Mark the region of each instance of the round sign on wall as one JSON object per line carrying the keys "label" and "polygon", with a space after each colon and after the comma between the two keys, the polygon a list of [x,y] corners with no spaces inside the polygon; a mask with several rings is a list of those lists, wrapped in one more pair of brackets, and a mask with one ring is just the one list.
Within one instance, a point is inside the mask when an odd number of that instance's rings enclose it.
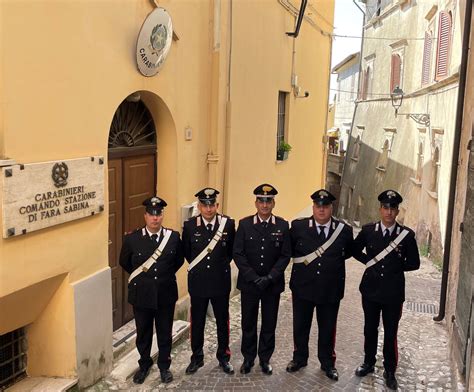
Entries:
{"label": "round sign on wall", "polygon": [[141,28],[137,42],[136,55],[138,70],[145,76],[153,76],[159,72],[169,52],[171,45],[173,33],[171,17],[165,9],[158,7],[153,10],[146,18]]}

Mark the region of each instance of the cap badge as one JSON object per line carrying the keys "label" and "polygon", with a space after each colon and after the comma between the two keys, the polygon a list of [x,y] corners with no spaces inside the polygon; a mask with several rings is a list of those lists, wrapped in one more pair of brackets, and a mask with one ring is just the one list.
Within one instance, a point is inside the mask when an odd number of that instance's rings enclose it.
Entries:
{"label": "cap badge", "polygon": [[155,197],[153,197],[150,201],[152,205],[153,206],[154,206],[160,203],[162,201],[159,198]]}
{"label": "cap badge", "polygon": [[266,185],[262,187],[262,189],[264,193],[264,195],[267,195],[268,192],[272,191],[273,188],[270,186]]}
{"label": "cap badge", "polygon": [[395,192],[392,191],[388,191],[387,194],[388,197],[391,198],[396,196]]}
{"label": "cap badge", "polygon": [[323,191],[320,192],[321,198],[324,196],[324,197],[328,197],[329,196],[327,192],[323,190]]}
{"label": "cap badge", "polygon": [[208,189],[210,188],[204,190],[204,194],[205,194],[207,199],[212,195],[214,194],[214,190],[212,189]]}

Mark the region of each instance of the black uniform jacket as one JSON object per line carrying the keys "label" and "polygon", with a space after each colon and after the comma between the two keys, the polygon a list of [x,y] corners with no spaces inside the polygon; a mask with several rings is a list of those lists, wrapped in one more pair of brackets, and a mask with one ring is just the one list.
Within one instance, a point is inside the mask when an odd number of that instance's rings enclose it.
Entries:
{"label": "black uniform jacket", "polygon": [[[365,264],[376,256],[387,247],[388,243],[396,238],[403,229],[407,229],[409,233],[394,250],[378,263],[366,269],[363,275],[359,289],[365,299],[380,303],[399,303],[405,301],[405,282],[404,271],[409,271],[418,269],[420,265],[420,261],[419,254],[414,232],[409,228],[402,226],[397,223],[389,239],[384,239],[382,230],[379,222],[364,225],[354,242],[354,256],[360,261]],[[360,252],[365,248],[365,253]]]}
{"label": "black uniform jacket", "polygon": [[[235,234],[235,223],[232,218],[226,217],[227,219],[221,238],[214,248],[212,253],[206,255],[192,270],[188,272],[188,292],[193,296],[209,298],[216,296],[229,295],[231,287],[231,274],[230,263],[232,259],[232,250]],[[184,223],[182,238],[185,258],[190,263],[206,248],[217,231],[223,215],[218,215],[211,234],[207,229],[204,221],[200,215],[190,219]]]}
{"label": "black uniform jacket", "polygon": [[[158,304],[176,302],[178,298],[178,294],[175,274],[184,262],[181,242],[179,232],[173,231],[161,255],[147,272],[142,272],[131,281],[128,286],[128,300],[131,305],[146,308],[156,309]],[[150,238],[144,226],[125,236],[120,255],[120,264],[124,270],[130,273],[141,266],[152,255],[163,239],[163,229],[161,232],[160,238],[158,242]]]}
{"label": "black uniform jacket", "polygon": [[[345,225],[335,241],[325,252],[322,256],[315,259],[307,266],[303,263],[293,264],[290,282],[290,287],[295,296],[316,303],[334,303],[339,301],[344,297],[345,281],[345,260],[351,256],[353,241],[352,226]],[[317,224],[312,216],[293,221],[291,228],[292,256],[296,258],[308,255],[326,242],[318,237]],[[327,240],[332,235],[340,222],[332,217]]]}
{"label": "black uniform jacket", "polygon": [[276,294],[281,293],[284,289],[284,272],[290,260],[291,254],[291,246],[288,222],[282,218],[272,215],[267,228],[264,228],[255,214],[240,220],[235,239],[233,257],[239,271],[237,284],[237,288],[243,291],[252,292],[258,295],[259,291],[253,281],[259,277],[270,274],[272,278],[271,283],[266,290]]}

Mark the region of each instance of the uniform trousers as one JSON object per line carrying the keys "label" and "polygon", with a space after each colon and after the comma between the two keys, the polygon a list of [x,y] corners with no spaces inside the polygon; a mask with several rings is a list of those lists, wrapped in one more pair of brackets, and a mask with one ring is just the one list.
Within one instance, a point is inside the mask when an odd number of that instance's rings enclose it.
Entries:
{"label": "uniform trousers", "polygon": [[391,372],[395,372],[397,366],[398,360],[397,333],[399,321],[401,317],[403,303],[384,304],[368,300],[363,297],[362,302],[365,322],[364,327],[364,338],[365,336],[364,347],[365,355],[364,362],[369,365],[374,365],[376,362],[378,336],[378,330],[381,314],[384,328],[384,343],[383,347],[384,363],[385,370]]}
{"label": "uniform trousers", "polygon": [[334,368],[336,357],[335,349],[337,318],[340,301],[332,303],[324,303],[320,304],[315,302],[300,298],[293,294],[292,298],[293,308],[293,328],[294,346],[293,361],[307,364],[309,354],[308,345],[314,310],[316,307],[316,316],[318,327],[318,358],[323,369]]}
{"label": "uniform trousers", "polygon": [[278,313],[280,298],[280,294],[275,294],[267,290],[259,293],[241,291],[241,304],[242,320],[241,318],[242,332],[241,351],[245,361],[253,362],[257,354],[257,325],[259,309],[261,303],[261,325],[258,343],[258,355],[261,362],[269,362],[275,347],[275,331],[277,323]]}
{"label": "uniform trousers", "polygon": [[171,362],[172,334],[173,319],[174,315],[175,302],[159,304],[157,309],[151,309],[133,306],[137,333],[136,344],[140,357],[138,362],[141,369],[145,370],[152,366],[153,362],[150,356],[153,336],[153,326],[155,326],[159,353],[158,354],[158,368],[161,370],[169,369]]}
{"label": "uniform trousers", "polygon": [[203,297],[191,296],[191,343],[192,353],[191,360],[197,362],[203,361],[204,355],[203,348],[204,342],[204,333],[207,311],[209,302],[211,303],[216,321],[218,346],[216,356],[219,362],[229,361],[231,354],[229,347],[229,294],[225,295],[207,298]]}

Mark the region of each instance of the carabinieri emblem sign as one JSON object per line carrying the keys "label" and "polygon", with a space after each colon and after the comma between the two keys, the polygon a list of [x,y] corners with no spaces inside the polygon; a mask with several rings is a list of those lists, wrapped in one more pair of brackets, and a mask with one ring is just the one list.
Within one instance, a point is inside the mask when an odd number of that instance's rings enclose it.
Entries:
{"label": "carabinieri emblem sign", "polygon": [[140,73],[146,76],[153,76],[159,72],[168,54],[171,47],[173,32],[171,17],[165,9],[158,7],[153,10],[147,17],[144,22],[140,31],[137,42],[136,55],[137,65]]}

